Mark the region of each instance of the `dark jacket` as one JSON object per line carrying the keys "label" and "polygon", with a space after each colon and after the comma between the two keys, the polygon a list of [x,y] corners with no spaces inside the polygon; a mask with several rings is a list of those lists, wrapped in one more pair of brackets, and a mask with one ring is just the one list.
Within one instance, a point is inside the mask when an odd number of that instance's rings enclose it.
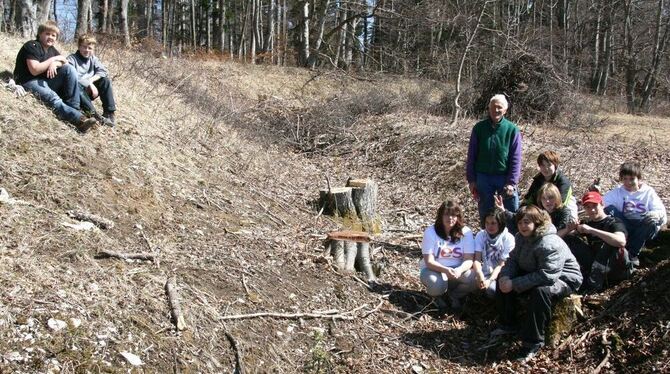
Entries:
{"label": "dark jacket", "polygon": [[555,185],[560,192],[563,204],[563,205],[567,205],[572,196],[572,189],[570,180],[559,170],[557,169],[554,175],[550,181],[545,181],[544,177],[540,172],[533,178],[532,182],[524,198],[524,205],[538,205],[537,200],[537,194],[544,183],[549,182]]}
{"label": "dark jacket", "polygon": [[515,247],[501,271],[500,276],[507,276],[512,280],[514,291],[523,292],[537,286],[550,286],[560,279],[575,291],[579,288],[583,280],[579,265],[573,254],[563,240],[557,236],[555,227],[550,224],[546,228],[539,227],[536,232],[537,236],[527,237],[517,234],[515,238]]}

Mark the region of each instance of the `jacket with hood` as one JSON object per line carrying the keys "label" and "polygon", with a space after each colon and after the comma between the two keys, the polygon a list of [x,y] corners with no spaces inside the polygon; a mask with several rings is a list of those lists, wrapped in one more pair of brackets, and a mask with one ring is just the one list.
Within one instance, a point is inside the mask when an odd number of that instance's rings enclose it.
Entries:
{"label": "jacket with hood", "polygon": [[575,291],[580,287],[583,279],[578,262],[565,243],[556,233],[556,229],[551,223],[546,226],[537,228],[535,236],[527,237],[517,234],[515,238],[515,247],[501,271],[500,277],[507,276],[512,280],[513,288],[516,292],[523,292],[537,286],[552,286],[558,279],[564,282]]}

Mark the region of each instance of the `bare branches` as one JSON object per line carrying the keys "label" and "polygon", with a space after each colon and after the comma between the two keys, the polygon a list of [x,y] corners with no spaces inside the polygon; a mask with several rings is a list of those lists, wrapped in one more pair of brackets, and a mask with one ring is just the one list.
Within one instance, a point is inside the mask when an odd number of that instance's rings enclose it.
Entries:
{"label": "bare branches", "polygon": [[362,313],[362,317],[354,315],[369,304],[364,304],[350,311],[340,313],[338,310],[330,310],[319,312],[318,311],[302,313],[289,313],[267,312],[261,312],[257,313],[222,316],[220,320],[234,320],[258,318],[294,319],[320,319],[318,318],[337,320],[354,320],[366,317],[379,310],[384,301],[382,299],[378,305],[371,309]]}

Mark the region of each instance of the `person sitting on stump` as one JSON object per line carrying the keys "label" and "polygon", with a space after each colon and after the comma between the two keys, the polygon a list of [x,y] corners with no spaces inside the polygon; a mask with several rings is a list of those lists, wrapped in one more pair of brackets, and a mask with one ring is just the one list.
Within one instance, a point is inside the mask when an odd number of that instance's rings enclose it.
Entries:
{"label": "person sitting on stump", "polygon": [[[502,269],[498,281],[498,287],[496,293],[496,307],[499,315],[497,328],[491,333],[492,337],[513,333],[519,330],[522,341],[522,349],[519,359],[524,362],[533,358],[544,345],[546,328],[552,316],[552,306],[559,300],[575,292],[582,284],[582,276],[577,261],[563,240],[557,236],[548,214],[534,205],[520,207],[515,217],[518,228],[518,233],[515,238],[515,247]],[[519,299],[525,296],[529,300],[522,305],[528,314],[522,322],[518,321]]]}
{"label": "person sitting on stump", "polygon": [[75,69],[67,63],[67,59],[54,46],[61,30],[54,21],[48,21],[39,26],[36,40],[32,40],[25,43],[18,52],[15,65],[14,76],[16,83],[21,85],[54,110],[55,114],[61,119],[70,122],[80,131],[85,132],[98,122],[93,118],[87,118],[80,110],[80,92]]}
{"label": "person sitting on stump", "polygon": [[424,231],[423,240],[421,245],[423,258],[420,263],[420,279],[429,296],[433,297],[441,313],[446,307],[442,298],[446,295],[449,299],[452,308],[457,312],[461,309],[461,299],[476,288],[474,274],[471,270],[474,254],[474,238],[471,229],[464,225],[462,209],[455,201],[445,201],[440,206],[437,212],[435,223]]}
{"label": "person sitting on stump", "polygon": [[653,188],[647,184],[641,182],[642,177],[640,164],[635,161],[626,161],[619,168],[619,178],[622,184],[608,192],[603,197],[605,212],[621,219],[628,233],[628,238],[626,246],[633,264],[639,266],[639,254],[646,241],[655,238],[663,225],[667,223],[667,215],[665,206]]}
{"label": "person sitting on stump", "polygon": [[[116,122],[115,115],[116,108],[113,93],[111,81],[108,76],[108,70],[94,54],[97,41],[94,35],[88,34],[83,34],[78,39],[78,50],[67,58],[68,62],[75,67],[81,92],[81,107],[83,111],[92,116],[102,123],[108,126],[114,126]],[[103,109],[103,115],[98,114],[92,102],[99,96],[101,98]]]}
{"label": "person sitting on stump", "polygon": [[581,292],[588,294],[602,291],[610,280],[620,280],[629,277],[632,271],[632,266],[625,248],[627,231],[620,219],[607,215],[604,210],[602,197],[597,191],[589,191],[582,197],[581,202],[589,222],[577,224],[576,231],[565,237],[566,242],[579,263],[585,280]]}

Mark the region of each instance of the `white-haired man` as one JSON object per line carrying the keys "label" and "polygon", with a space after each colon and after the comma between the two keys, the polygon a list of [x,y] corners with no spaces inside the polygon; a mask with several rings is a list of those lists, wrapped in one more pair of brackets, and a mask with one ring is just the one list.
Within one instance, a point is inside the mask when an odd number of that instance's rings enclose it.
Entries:
{"label": "white-haired man", "polygon": [[466,167],[466,176],[470,191],[478,203],[479,216],[482,221],[485,215],[494,205],[494,195],[498,193],[503,196],[505,208],[515,213],[519,205],[519,200],[517,186],[521,173],[522,149],[522,140],[520,131],[517,126],[505,117],[509,104],[504,95],[498,93],[490,99],[488,109],[488,117],[475,125],[472,131],[469,144]]}

